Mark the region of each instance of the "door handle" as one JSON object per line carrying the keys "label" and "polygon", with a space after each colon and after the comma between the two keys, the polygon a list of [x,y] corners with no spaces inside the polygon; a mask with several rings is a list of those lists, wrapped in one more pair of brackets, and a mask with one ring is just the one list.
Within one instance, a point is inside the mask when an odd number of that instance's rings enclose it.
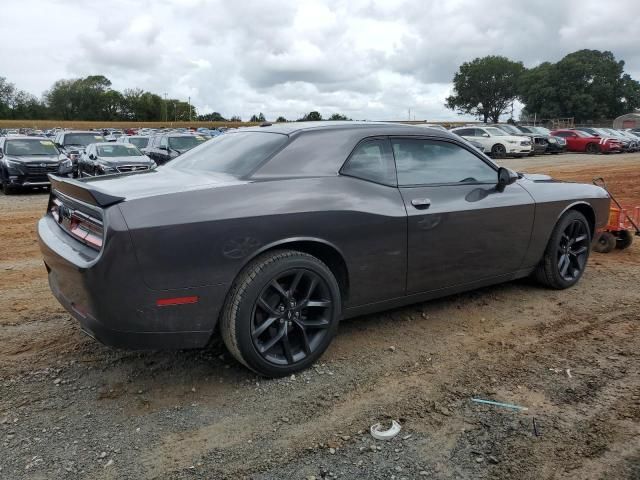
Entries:
{"label": "door handle", "polygon": [[424,209],[428,208],[431,204],[431,203],[430,199],[426,198],[422,198],[420,199],[414,199],[410,202],[415,208],[420,209]]}

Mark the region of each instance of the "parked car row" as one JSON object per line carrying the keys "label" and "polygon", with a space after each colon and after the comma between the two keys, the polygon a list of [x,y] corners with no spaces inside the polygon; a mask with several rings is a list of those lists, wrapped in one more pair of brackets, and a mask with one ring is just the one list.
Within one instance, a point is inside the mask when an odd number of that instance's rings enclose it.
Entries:
{"label": "parked car row", "polygon": [[129,135],[125,131],[107,130],[67,130],[57,129],[52,137],[47,136],[48,131],[38,135],[28,136],[17,130],[0,137],[0,186],[5,194],[11,194],[24,187],[48,187],[50,183],[48,173],[68,177],[81,177],[133,172],[155,168],[159,164],[164,164],[211,138],[210,132],[190,131],[186,129],[174,130],[154,130],[148,129],[141,134]]}
{"label": "parked car row", "polygon": [[[601,153],[615,153],[640,151],[640,130],[616,130],[611,128],[589,127],[580,127],[565,129],[550,130],[544,127],[507,124],[474,124],[451,129],[451,131],[476,145],[480,145],[483,152],[495,158],[511,156],[516,157],[530,156],[538,154],[558,154],[566,151],[596,154]],[[443,128],[445,127],[424,124],[431,128]]]}

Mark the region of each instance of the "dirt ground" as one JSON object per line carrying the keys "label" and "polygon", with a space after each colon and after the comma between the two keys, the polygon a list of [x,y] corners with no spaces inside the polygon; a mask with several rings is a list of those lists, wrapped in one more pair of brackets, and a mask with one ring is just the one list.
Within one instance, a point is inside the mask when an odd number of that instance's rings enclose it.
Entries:
{"label": "dirt ground", "polygon": [[[77,325],[50,295],[35,238],[35,223],[45,209],[47,194],[33,193],[0,198],[0,479],[72,479],[223,478],[284,479],[336,478],[433,479],[499,478],[504,479],[640,479],[640,241],[627,250],[593,255],[583,280],[572,290],[549,291],[529,281],[518,281],[344,322],[321,363],[297,376],[278,380],[260,379],[235,363],[218,343],[204,351],[130,352],[106,348],[81,333]],[[502,161],[504,165],[522,171],[548,173],[563,179],[588,181],[602,175],[624,202],[640,205],[640,154],[593,156],[571,154]],[[392,419],[400,420],[402,432],[390,442],[374,441],[367,431],[371,424]],[[471,398],[490,399],[528,407],[524,412],[476,404]]]}

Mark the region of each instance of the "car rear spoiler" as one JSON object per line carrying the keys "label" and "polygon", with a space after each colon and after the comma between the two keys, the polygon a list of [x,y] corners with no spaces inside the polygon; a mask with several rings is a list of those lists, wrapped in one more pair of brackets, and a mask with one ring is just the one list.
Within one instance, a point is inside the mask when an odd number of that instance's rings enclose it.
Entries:
{"label": "car rear spoiler", "polygon": [[112,195],[105,192],[88,183],[82,182],[74,179],[61,177],[50,174],[48,176],[50,180],[52,189],[70,197],[84,202],[93,205],[103,208],[110,206],[125,200],[125,197]]}

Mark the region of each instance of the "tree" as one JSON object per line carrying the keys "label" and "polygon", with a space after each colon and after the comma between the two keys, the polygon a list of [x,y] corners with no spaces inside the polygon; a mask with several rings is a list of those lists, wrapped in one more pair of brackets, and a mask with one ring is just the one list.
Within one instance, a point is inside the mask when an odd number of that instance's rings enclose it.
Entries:
{"label": "tree", "polygon": [[453,110],[457,110],[459,114],[470,114],[480,118],[486,123],[490,119],[494,122],[498,122],[500,115],[508,109],[517,96],[520,77],[524,71],[523,62],[515,62],[501,56],[488,56],[481,58],[477,58],[470,62],[463,63],[453,78],[454,93],[446,99],[446,107]]}
{"label": "tree", "polygon": [[228,120],[231,122],[242,122],[242,120],[240,116],[234,115]]}
{"label": "tree", "polygon": [[338,113],[335,113],[331,115],[328,120],[335,121],[342,121],[351,120],[345,116]]}
{"label": "tree", "polygon": [[321,121],[322,117],[320,113],[316,111],[312,111],[302,117],[299,121]]}
{"label": "tree", "polygon": [[261,111],[257,117],[254,113],[250,119],[250,122],[266,122],[264,114]]}
{"label": "tree", "polygon": [[524,111],[529,114],[535,113],[542,118],[573,117],[579,122],[615,117],[632,111],[640,106],[640,83],[624,73],[624,61],[616,61],[613,54],[607,51],[603,52],[595,50],[581,50],[569,54],[555,64],[547,62],[526,71],[521,78],[519,88],[520,98],[525,106]]}
{"label": "tree", "polygon": [[276,119],[276,123],[282,123],[287,122],[287,119],[285,117],[281,116],[280,116]]}
{"label": "tree", "polygon": [[203,121],[227,121],[220,113],[216,112],[211,113],[197,116],[198,120]]}

